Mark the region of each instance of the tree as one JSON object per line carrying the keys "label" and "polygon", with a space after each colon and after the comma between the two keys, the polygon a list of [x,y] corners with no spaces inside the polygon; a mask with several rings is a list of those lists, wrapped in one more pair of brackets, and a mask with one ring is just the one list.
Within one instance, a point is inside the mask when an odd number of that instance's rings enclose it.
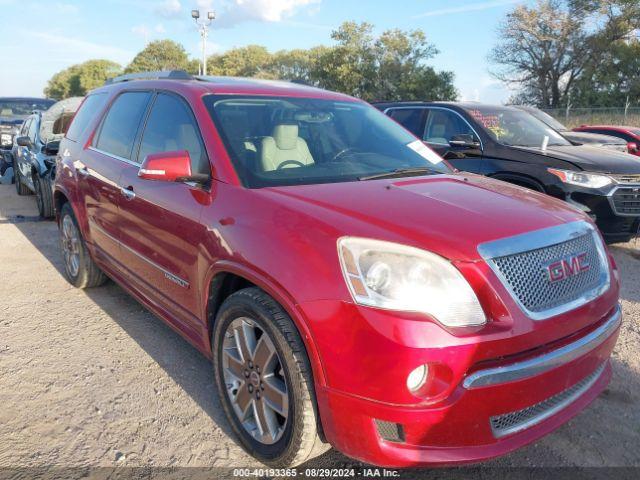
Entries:
{"label": "tree", "polygon": [[623,56],[628,64],[637,65],[634,58],[624,57],[629,34],[640,27],[640,0],[538,0],[534,7],[519,6],[508,14],[499,31],[499,42],[489,57],[499,68],[493,72],[495,77],[509,84],[519,87],[519,92],[512,100],[516,103],[531,103],[542,107],[555,108],[567,105],[570,96],[572,105],[579,106],[577,102],[598,101],[601,105],[615,98],[615,86],[622,86],[638,76],[638,72],[632,68],[625,73],[619,72]]}
{"label": "tree", "polygon": [[123,68],[117,63],[107,60],[90,60],[81,64],[72,66],[55,74],[48,82],[44,90],[45,96],[56,99],[62,99],[74,96],[83,96],[93,89],[103,85],[107,79],[111,78],[120,74]]}
{"label": "tree", "polygon": [[571,7],[566,8],[560,0],[538,0],[536,6],[530,7],[521,4],[508,14],[506,20],[499,29],[500,42],[493,50],[490,56],[491,60],[503,68],[493,72],[495,77],[507,83],[521,86],[521,100],[533,102],[542,107],[558,107],[564,102],[568,93],[576,79],[583,71],[589,59],[590,50],[584,28],[585,14]]}
{"label": "tree", "polygon": [[275,78],[271,70],[273,57],[264,46],[254,45],[250,45],[245,47],[232,49],[223,54],[209,57],[208,62],[208,71],[213,75],[244,77]]}
{"label": "tree", "polygon": [[413,100],[417,99],[438,100],[451,100],[457,97],[451,72],[437,72],[431,67],[424,65],[426,61],[438,53],[437,49],[427,41],[424,33],[419,30],[408,32],[397,30],[384,31],[377,39],[373,34],[373,26],[366,23],[347,22],[332,33],[332,38],[338,42],[336,46],[326,49],[317,60],[311,72],[311,76],[319,86],[356,96],[369,101],[378,100]]}
{"label": "tree", "polygon": [[[192,71],[195,65],[189,58],[183,46],[171,40],[158,40],[150,43],[140,52],[136,55],[132,61],[125,69],[125,73],[132,73],[148,71],[181,70]],[[191,73],[197,73],[197,69],[196,71]]]}

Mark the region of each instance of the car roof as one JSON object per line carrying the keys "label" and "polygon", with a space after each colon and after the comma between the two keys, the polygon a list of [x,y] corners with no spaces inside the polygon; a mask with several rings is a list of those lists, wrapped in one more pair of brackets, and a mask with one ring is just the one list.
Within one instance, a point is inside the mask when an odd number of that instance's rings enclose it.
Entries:
{"label": "car roof", "polygon": [[114,88],[121,89],[163,89],[196,93],[201,95],[210,94],[226,94],[249,95],[302,97],[357,102],[361,101],[347,95],[293,82],[240,77],[199,76],[190,78],[170,79],[163,78],[153,79],[134,79],[107,84],[91,92],[110,91]]}
{"label": "car roof", "polygon": [[448,101],[400,101],[396,102],[374,102],[371,104],[380,109],[407,107],[418,106],[444,106],[452,108],[468,110],[476,108],[489,108],[495,110],[503,110],[507,111],[517,109],[512,106],[497,105],[480,103],[481,102],[464,101],[460,102]]}
{"label": "car roof", "polygon": [[592,129],[602,129],[623,130],[637,130],[638,128],[639,127],[625,126],[603,125],[583,125],[577,128]]}

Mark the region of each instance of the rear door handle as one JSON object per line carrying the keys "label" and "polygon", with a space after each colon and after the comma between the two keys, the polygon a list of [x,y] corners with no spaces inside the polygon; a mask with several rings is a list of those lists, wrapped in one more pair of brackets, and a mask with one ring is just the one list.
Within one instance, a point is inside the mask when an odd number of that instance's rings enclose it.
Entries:
{"label": "rear door handle", "polygon": [[121,193],[125,198],[126,200],[130,201],[134,199],[135,199],[136,195],[133,190],[133,187],[128,187],[126,188],[121,188]]}

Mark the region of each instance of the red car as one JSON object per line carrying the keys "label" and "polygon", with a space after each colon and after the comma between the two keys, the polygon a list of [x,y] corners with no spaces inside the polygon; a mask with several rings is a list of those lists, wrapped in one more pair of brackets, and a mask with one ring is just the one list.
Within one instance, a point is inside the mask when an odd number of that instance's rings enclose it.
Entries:
{"label": "red car", "polygon": [[587,216],[557,199],[484,177],[452,171],[445,162],[394,121],[365,103],[344,95],[288,83],[220,78],[192,78],[176,71],[151,80],[126,75],[88,94],[61,144],[54,192],[66,275],[73,285],[83,288],[99,286],[109,276],[212,360],[213,374],[224,411],[241,445],[259,460],[271,466],[299,465],[332,445],[350,457],[377,465],[401,467],[474,462],[505,454],[555,430],[588,405],[606,386],[611,376],[610,357],[621,324],[618,271],[599,234]]}
{"label": "red car", "polygon": [[635,155],[640,156],[640,128],[627,126],[593,126],[583,125],[572,130],[576,132],[584,132],[602,134],[620,138],[626,141],[627,143],[628,152]]}

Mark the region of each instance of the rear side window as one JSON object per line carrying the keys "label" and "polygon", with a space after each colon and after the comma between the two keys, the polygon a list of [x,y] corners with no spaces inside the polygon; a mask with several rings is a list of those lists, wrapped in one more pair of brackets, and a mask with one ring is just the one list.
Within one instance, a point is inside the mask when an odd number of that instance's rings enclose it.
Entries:
{"label": "rear side window", "polygon": [[107,93],[99,93],[88,96],[84,101],[75,116],[66,134],[66,138],[73,141],[78,141],[90,122],[102,107],[107,97]]}
{"label": "rear side window", "polygon": [[396,109],[389,112],[390,117],[399,123],[408,130],[418,137],[422,137],[422,121],[424,113],[424,109],[414,109],[405,108],[401,109]]}
{"label": "rear side window", "polygon": [[118,96],[110,108],[103,121],[99,136],[95,145],[97,149],[109,154],[126,159],[131,159],[133,147],[141,121],[146,110],[151,94],[148,92],[126,92]]}
{"label": "rear side window", "polygon": [[142,138],[138,159],[141,163],[149,154],[185,150],[189,152],[193,173],[210,174],[207,158],[205,154],[198,127],[190,110],[183,100],[174,95],[159,93],[154,103],[148,118]]}

